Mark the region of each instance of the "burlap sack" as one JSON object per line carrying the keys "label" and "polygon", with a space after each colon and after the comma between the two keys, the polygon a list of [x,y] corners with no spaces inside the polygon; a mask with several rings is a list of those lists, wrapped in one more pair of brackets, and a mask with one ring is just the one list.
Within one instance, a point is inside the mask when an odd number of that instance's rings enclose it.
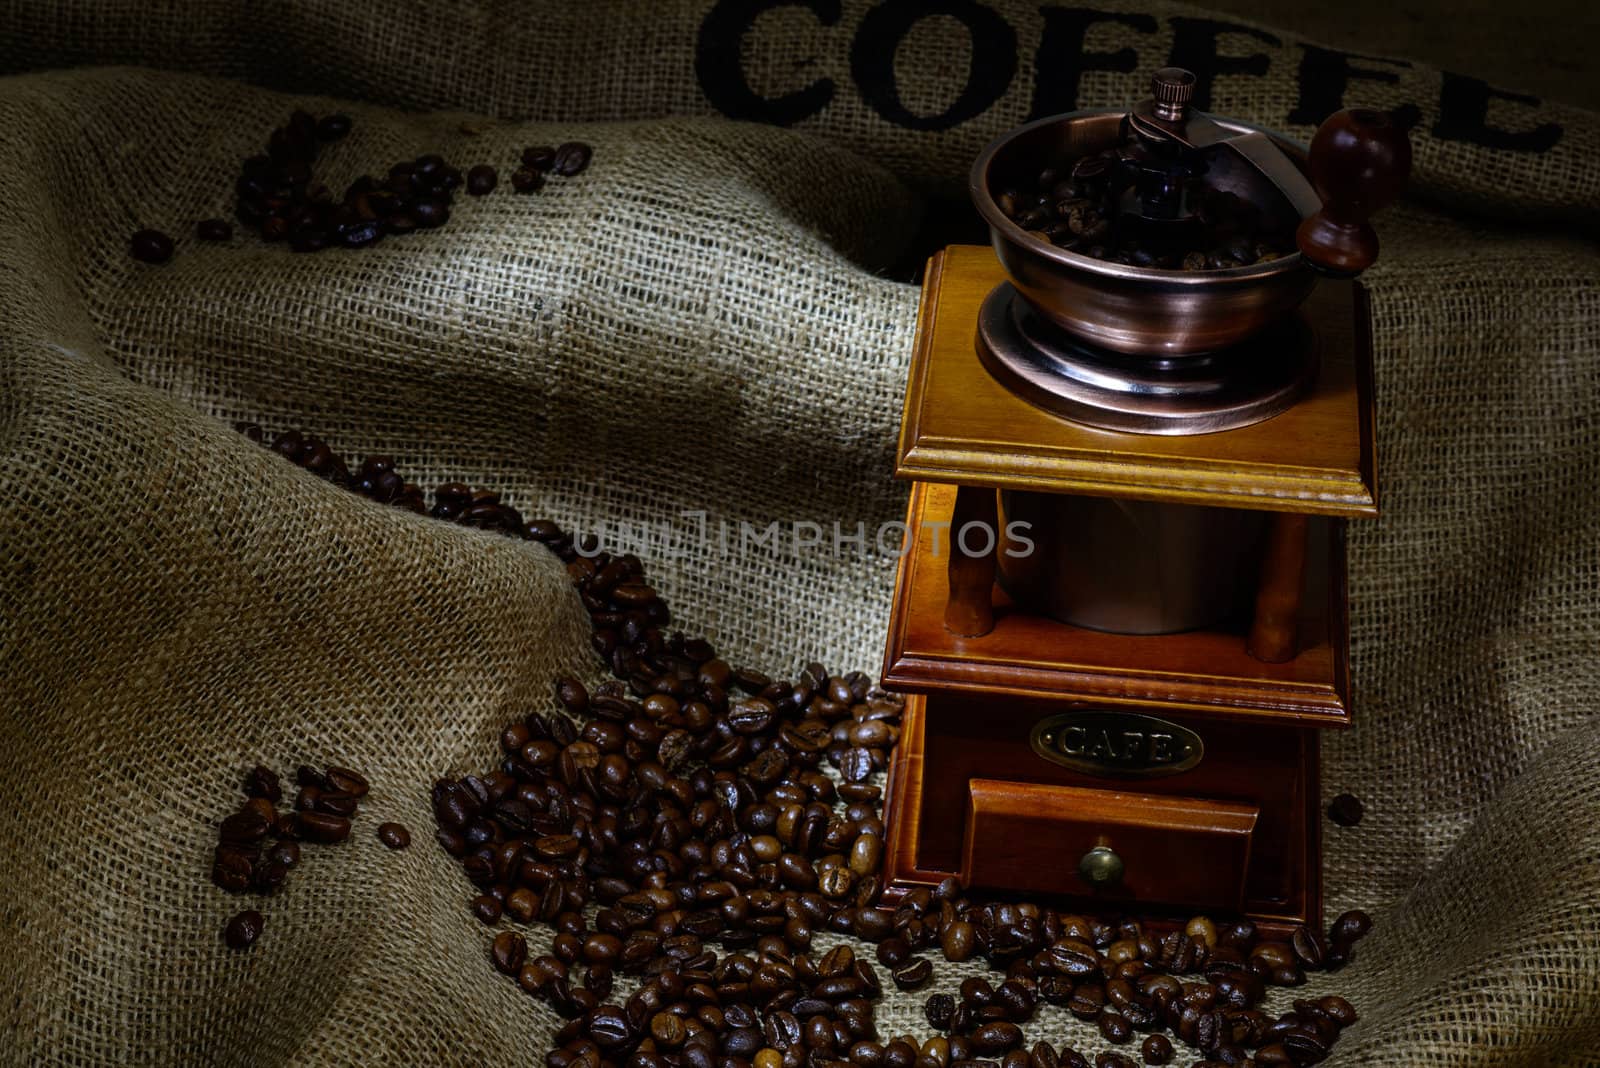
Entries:
{"label": "burlap sack", "polygon": [[[27,75],[0,82],[0,724],[0,1056],[8,1063],[525,1063],[540,1057],[557,1020],[490,970],[460,871],[428,841],[427,785],[436,774],[485,766],[499,725],[544,697],[555,672],[592,670],[577,603],[543,550],[401,514],[341,493],[232,433],[232,419],[314,428],[348,456],[385,452],[425,487],[453,478],[503,488],[520,510],[637,541],[682,624],[756,667],[786,673],[810,657],[872,671],[880,658],[893,560],[830,537],[897,518],[904,492],[887,479],[918,295],[879,273],[905,253],[924,190],[957,184],[975,147],[1027,113],[1039,79],[1026,71],[1044,24],[1033,5],[990,5],[1015,32],[1022,64],[1001,101],[945,131],[897,127],[862,102],[850,55],[869,13],[773,9],[744,37],[742,74],[766,98],[829,77],[836,93],[799,133],[706,119],[574,126],[575,121],[719,110],[694,70],[711,20],[738,5],[703,4],[485,8],[178,5],[123,14],[112,4],[17,5],[0,51],[5,69],[116,61],[208,69],[224,79],[117,69]],[[1395,85],[1353,84],[1349,100],[1420,101],[1418,200],[1485,214],[1448,217],[1411,204],[1384,223],[1385,259],[1373,274],[1384,518],[1354,529],[1351,582],[1358,727],[1325,741],[1325,791],[1360,794],[1369,818],[1326,839],[1329,908],[1368,907],[1379,921],[1353,967],[1310,987],[1347,993],[1364,1013],[1330,1062],[1341,1065],[1600,1064],[1600,728],[1593,715],[1600,585],[1595,520],[1600,271],[1591,243],[1556,231],[1594,223],[1596,122],[1586,114],[1498,101],[1490,116],[1503,129],[1563,128],[1544,153],[1437,138],[1439,74],[1411,69]],[[347,109],[357,130],[326,157],[334,180],[425,150],[507,167],[523,144],[581,135],[597,147],[592,171],[539,196],[463,200],[446,229],[358,253],[295,256],[242,235],[225,248],[183,240],[171,266],[150,269],[126,257],[128,233],[227,213],[233,169],[294,106]],[[224,950],[219,926],[240,904],[206,882],[209,846],[244,766],[342,761],[367,770],[376,786],[352,845],[315,851],[267,907],[268,931],[248,955]],[[1218,78],[1212,107],[1294,131],[1301,46],[1228,36],[1271,59],[1263,76]],[[943,16],[921,24],[898,52],[899,97],[924,117],[947,107],[966,47]],[[1153,5],[1087,34],[1090,52],[1139,44],[1138,67],[1165,62],[1182,9]],[[1137,93],[1137,76],[1085,73],[1080,102],[1114,104]],[[892,996],[879,1008],[882,1033],[923,1032],[920,997]],[[373,102],[544,116],[543,124],[388,111]],[[1029,1030],[1094,1050],[1102,1043],[1052,1009]],[[409,823],[419,844],[391,855],[370,838],[385,817]],[[284,96],[243,83],[311,86],[349,100]],[[825,530],[823,548],[795,548],[796,522]],[[1504,220],[1534,214],[1562,223],[1540,232]],[[741,541],[775,522],[788,537]]]}

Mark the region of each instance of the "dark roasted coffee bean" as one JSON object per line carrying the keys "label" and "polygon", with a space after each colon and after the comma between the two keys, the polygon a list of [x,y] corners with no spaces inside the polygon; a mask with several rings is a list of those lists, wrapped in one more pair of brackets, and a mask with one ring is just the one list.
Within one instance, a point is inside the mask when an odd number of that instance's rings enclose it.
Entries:
{"label": "dark roasted coffee bean", "polygon": [[503,931],[494,938],[491,948],[491,960],[495,968],[504,974],[515,977],[521,968],[526,958],[527,947],[524,936],[514,931]]}
{"label": "dark roasted coffee bean", "polygon": [[311,803],[311,810],[327,814],[341,816],[348,818],[355,815],[359,807],[356,798],[348,794],[332,792],[317,792]]}
{"label": "dark roasted coffee bean", "polygon": [[233,234],[232,224],[223,219],[212,218],[200,221],[196,227],[196,234],[199,239],[210,242],[225,242],[231,239]]}
{"label": "dark roasted coffee bean", "polygon": [[602,1051],[615,1051],[629,1045],[633,1039],[632,1030],[623,1012],[615,1006],[603,1005],[593,1011],[588,1017],[587,1028],[589,1036]]}
{"label": "dark roasted coffee bean", "polygon": [[219,827],[219,840],[225,843],[247,845],[258,843],[266,837],[273,824],[259,811],[252,807],[247,806],[223,820]]}
{"label": "dark roasted coffee bean", "polygon": [[930,996],[927,1000],[924,1007],[926,1016],[930,1025],[937,1030],[949,1030],[955,1010],[955,1001],[950,995],[937,993]]}
{"label": "dark roasted coffee bean", "polygon": [[1343,827],[1353,827],[1360,823],[1364,815],[1364,805],[1359,799],[1349,793],[1341,793],[1333,798],[1329,804],[1327,814],[1332,821]]}
{"label": "dark roasted coffee bean", "polygon": [[519,194],[531,194],[539,192],[545,184],[545,179],[543,173],[523,167],[512,172],[511,183],[514,191]]}
{"label": "dark roasted coffee bean", "polygon": [[946,925],[941,934],[940,941],[941,949],[946,959],[952,962],[962,962],[968,960],[977,948],[976,930],[971,923],[957,919]]}
{"label": "dark roasted coffee bean", "polygon": [[449,210],[445,201],[438,199],[422,199],[413,204],[409,210],[409,216],[417,227],[424,229],[436,228],[445,224],[449,218]]}
{"label": "dark roasted coffee bean", "polygon": [[411,836],[409,830],[401,824],[393,822],[386,822],[379,825],[376,832],[378,840],[390,850],[401,850],[407,848],[411,842]]}
{"label": "dark roasted coffee bean", "polygon": [[592,156],[592,147],[582,142],[568,142],[561,145],[556,149],[551,169],[555,174],[566,177],[576,176],[584,171],[588,166]]}
{"label": "dark roasted coffee bean", "polygon": [[341,139],[349,133],[351,126],[351,119],[347,116],[340,113],[321,117],[315,124],[315,135],[320,141],[329,142]]}
{"label": "dark roasted coffee bean", "polygon": [[1328,940],[1331,944],[1348,947],[1371,931],[1372,921],[1368,914],[1360,910],[1350,910],[1340,915],[1331,925]]}
{"label": "dark roasted coffee bean", "polygon": [[473,196],[482,196],[494,191],[498,181],[498,173],[493,166],[486,164],[479,164],[469,169],[466,176],[466,191]]}
{"label": "dark roasted coffee bean", "polygon": [[1304,926],[1299,926],[1292,932],[1290,944],[1296,957],[1306,969],[1317,969],[1323,965],[1326,954],[1326,944],[1319,933]]}
{"label": "dark roasted coffee bean", "polygon": [[258,939],[264,926],[264,917],[257,910],[244,910],[232,917],[227,923],[224,933],[225,942],[231,948],[237,950],[246,949]]}
{"label": "dark roasted coffee bean", "polygon": [[502,914],[502,902],[490,895],[481,895],[473,899],[471,904],[473,913],[478,919],[487,925],[491,925],[499,921]]}
{"label": "dark roasted coffee bean", "polygon": [[1147,1065],[1166,1065],[1173,1057],[1175,1052],[1171,1042],[1166,1036],[1159,1034],[1151,1034],[1145,1038],[1141,1044],[1141,1057]]}
{"label": "dark roasted coffee bean", "polygon": [[906,991],[914,990],[925,984],[932,974],[932,964],[925,958],[917,957],[897,968],[892,973],[892,978],[899,989]]}
{"label": "dark roasted coffee bean", "polygon": [[1137,1068],[1136,1062],[1126,1055],[1110,1051],[1103,1051],[1097,1055],[1094,1064],[1094,1068]]}
{"label": "dark roasted coffee bean", "polygon": [[350,820],[344,817],[311,811],[303,811],[296,814],[295,821],[296,834],[302,840],[316,843],[329,844],[341,842],[348,838],[351,827]]}
{"label": "dark roasted coffee bean", "polygon": [[146,263],[159,264],[167,262],[173,254],[173,242],[169,236],[159,231],[147,229],[133,233],[130,243],[130,251],[134,258]]}
{"label": "dark roasted coffee bean", "polygon": [[244,792],[249,796],[255,798],[263,798],[274,803],[280,801],[282,797],[280,780],[276,773],[261,765],[256,765],[247,773],[244,785]]}
{"label": "dark roasted coffee bean", "polygon": [[1021,1029],[1015,1023],[996,1021],[981,1025],[973,1031],[969,1039],[975,1051],[984,1056],[992,1056],[1020,1046],[1023,1036]]}
{"label": "dark roasted coffee bean", "polygon": [[265,851],[264,858],[270,862],[280,864],[287,869],[292,868],[299,864],[301,857],[300,847],[296,841],[279,841]]}
{"label": "dark roasted coffee bean", "polygon": [[521,160],[524,167],[530,170],[538,172],[548,171],[554,165],[557,150],[554,146],[541,145],[526,147],[521,154]]}
{"label": "dark roasted coffee bean", "polygon": [[1130,1040],[1132,1036],[1132,1027],[1127,1018],[1118,1012],[1107,1010],[1098,1017],[1097,1023],[1101,1034],[1106,1040],[1116,1044],[1124,1043]]}

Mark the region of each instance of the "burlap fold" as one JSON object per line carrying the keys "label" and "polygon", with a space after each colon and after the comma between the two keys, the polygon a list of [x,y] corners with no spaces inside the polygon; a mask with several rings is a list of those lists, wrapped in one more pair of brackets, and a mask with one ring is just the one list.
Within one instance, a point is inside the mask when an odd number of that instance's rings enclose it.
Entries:
{"label": "burlap fold", "polygon": [[[904,130],[852,111],[848,48],[866,14],[857,6],[792,47],[824,51],[823,70],[796,67],[763,21],[748,40],[744,72],[765,93],[830,74],[840,97],[798,132],[704,118],[575,125],[575,119],[714,110],[687,71],[710,4],[669,5],[648,28],[612,4],[547,11],[538,36],[522,9],[395,9],[387,22],[315,5],[165,7],[129,21],[20,4],[0,56],[12,67],[108,59],[209,67],[226,78],[106,69],[15,76],[0,89],[0,957],[0,1058],[9,1063],[528,1063],[559,1023],[490,969],[461,874],[431,843],[425,791],[434,775],[485,766],[504,721],[544,702],[552,675],[594,668],[566,576],[543,550],[388,510],[322,483],[227,429],[234,419],[310,427],[351,457],[384,452],[424,487],[455,479],[501,488],[519,509],[635,541],[680,620],[742,661],[781,674],[809,659],[876,669],[894,564],[870,538],[904,503],[889,473],[918,294],[880,272],[905,252],[925,188],[958,181],[974,146],[1028,110],[1010,102],[950,131]],[[1600,1063],[1600,735],[1596,728],[1600,383],[1600,266],[1591,243],[1493,221],[1528,209],[1504,191],[1529,182],[1535,210],[1587,226],[1594,210],[1592,117],[1541,108],[1565,133],[1546,155],[1419,141],[1420,195],[1484,213],[1467,219],[1409,204],[1383,224],[1384,260],[1373,273],[1383,518],[1354,527],[1351,554],[1357,727],[1325,740],[1324,790],[1362,796],[1368,819],[1325,840],[1330,910],[1365,906],[1379,921],[1353,967],[1312,986],[1349,995],[1364,1014],[1329,1064],[1587,1066]],[[321,163],[335,182],[426,150],[509,169],[522,145],[581,136],[597,147],[590,172],[531,197],[462,198],[446,228],[363,251],[297,256],[242,234],[223,247],[190,240],[194,220],[229,211],[233,170],[295,106],[349,111],[356,131]],[[247,765],[304,761],[360,766],[375,784],[351,846],[317,850],[266,907],[267,933],[248,955],[223,948],[220,921],[241,905],[206,882],[209,846]],[[1282,126],[1300,91],[1291,79],[1219,79],[1214,107]],[[182,235],[172,264],[152,269],[127,257],[128,233],[148,224]],[[388,110],[373,101],[550,116],[539,124]],[[924,1033],[920,996],[886,998],[880,1031]],[[418,844],[390,854],[371,835],[389,817],[411,825]],[[1037,1033],[1102,1048],[1062,1012],[1048,1010]],[[241,83],[308,83],[369,102],[289,96]],[[1089,73],[1081,92],[1109,104],[1130,82]],[[952,26],[936,23],[919,54],[936,70]],[[1015,27],[1035,26],[1035,7],[993,4]],[[795,546],[795,523],[821,529],[821,547]],[[791,8],[761,17],[804,25],[813,15]],[[904,91],[924,114],[949,102]],[[669,58],[642,68],[644,41]]]}

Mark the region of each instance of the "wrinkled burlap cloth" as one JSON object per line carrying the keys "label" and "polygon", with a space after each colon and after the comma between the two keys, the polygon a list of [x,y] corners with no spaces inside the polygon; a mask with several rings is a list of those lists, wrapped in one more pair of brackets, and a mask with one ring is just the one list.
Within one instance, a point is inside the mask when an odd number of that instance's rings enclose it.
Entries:
{"label": "wrinkled burlap cloth", "polygon": [[[1034,3],[992,4],[1012,31],[1019,70],[990,107],[946,130],[904,129],[862,102],[874,70],[863,5],[776,8],[732,46],[753,93],[768,99],[828,79],[833,96],[796,131],[719,120],[702,87],[710,2],[561,5],[114,3],[11,3],[1,44],[0,197],[0,1052],[5,1063],[539,1063],[557,1019],[489,968],[466,880],[432,842],[426,790],[435,774],[487,767],[500,725],[547,700],[553,674],[595,672],[578,603],[544,549],[384,509],[320,482],[229,429],[234,419],[313,429],[350,458],[384,452],[426,489],[452,478],[504,489],[520,510],[578,526],[670,521],[677,537],[642,553],[685,629],[706,633],[735,660],[781,674],[809,659],[877,671],[893,562],[830,537],[899,518],[905,488],[888,480],[918,291],[881,273],[905,252],[928,190],[957,188],[981,144],[1029,115],[1043,18]],[[1331,1064],[1588,1066],[1600,1059],[1600,626],[1600,419],[1597,123],[1590,114],[1493,98],[1485,121],[1505,131],[1559,124],[1560,139],[1540,152],[1438,137],[1440,73],[1397,67],[1397,83],[1352,82],[1347,101],[1420,107],[1414,198],[1383,220],[1384,260],[1369,276],[1375,323],[1383,518],[1354,525],[1351,564],[1356,728],[1326,739],[1324,789],[1363,797],[1367,821],[1325,838],[1330,914],[1359,904],[1378,919],[1354,966],[1309,988],[1347,993],[1362,1011]],[[522,145],[582,137],[597,147],[590,172],[533,197],[461,198],[447,227],[361,252],[298,256],[242,233],[225,247],[196,244],[193,221],[230,212],[235,168],[294,107],[350,112],[356,131],[323,156],[330,186],[427,150],[509,171]],[[375,786],[349,846],[313,850],[265,911],[266,934],[248,954],[222,947],[223,919],[246,904],[206,880],[216,823],[236,802],[243,767],[341,762],[367,771]],[[1301,42],[1229,31],[1219,51],[1266,57],[1260,73],[1217,77],[1211,108],[1292,132]],[[938,16],[891,48],[898,97],[912,115],[938,115],[968,72],[966,30]],[[1087,50],[1135,49],[1140,72],[1162,64],[1192,8],[1110,5],[1134,22],[1091,27]],[[824,549],[739,546],[739,523],[823,526]],[[1122,106],[1141,93],[1143,74],[1090,72],[1078,87],[1081,106]],[[180,234],[177,258],[159,269],[129,259],[127,235],[145,225]],[[925,1035],[920,994],[886,997],[879,1029]],[[1103,1042],[1049,1008],[1028,1030],[1095,1052]],[[410,824],[418,844],[391,855],[371,835],[383,818]],[[155,69],[44,69],[121,62]]]}

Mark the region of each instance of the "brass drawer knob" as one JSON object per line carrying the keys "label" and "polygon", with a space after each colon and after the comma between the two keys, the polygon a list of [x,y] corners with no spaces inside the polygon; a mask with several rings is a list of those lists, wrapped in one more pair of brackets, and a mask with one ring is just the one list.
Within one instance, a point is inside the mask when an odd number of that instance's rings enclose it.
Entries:
{"label": "brass drawer knob", "polygon": [[1109,887],[1120,882],[1124,873],[1124,863],[1120,856],[1107,844],[1097,844],[1084,854],[1078,865],[1078,872],[1083,879],[1094,887]]}

